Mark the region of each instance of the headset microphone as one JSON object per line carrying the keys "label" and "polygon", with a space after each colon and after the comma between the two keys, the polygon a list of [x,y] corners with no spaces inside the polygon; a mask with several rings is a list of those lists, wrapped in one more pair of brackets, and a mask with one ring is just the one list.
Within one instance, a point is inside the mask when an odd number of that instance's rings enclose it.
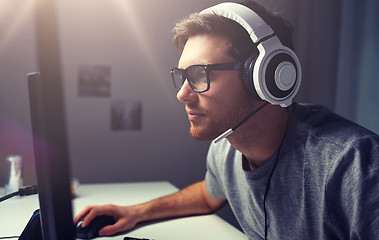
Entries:
{"label": "headset microphone", "polygon": [[231,134],[245,122],[251,117],[257,113],[262,109],[269,103],[267,101],[266,103],[262,105],[257,109],[251,113],[244,119],[234,127],[226,131],[215,139],[214,142],[215,143],[217,143]]}

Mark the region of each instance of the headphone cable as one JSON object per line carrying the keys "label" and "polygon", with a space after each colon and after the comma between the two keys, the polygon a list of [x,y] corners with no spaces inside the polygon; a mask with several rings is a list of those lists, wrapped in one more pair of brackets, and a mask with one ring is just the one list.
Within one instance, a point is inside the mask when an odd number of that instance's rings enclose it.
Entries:
{"label": "headphone cable", "polygon": [[279,157],[285,137],[286,137],[289,125],[289,109],[287,106],[286,111],[287,115],[287,119],[286,128],[282,139],[281,140],[281,141],[277,155],[275,159],[274,165],[268,178],[268,180],[264,196],[263,203],[264,213],[264,217],[265,223],[264,221],[265,227],[265,233],[264,239],[267,240],[268,228],[268,222],[266,205],[266,201],[268,193],[268,191],[272,176],[275,169],[276,168]]}

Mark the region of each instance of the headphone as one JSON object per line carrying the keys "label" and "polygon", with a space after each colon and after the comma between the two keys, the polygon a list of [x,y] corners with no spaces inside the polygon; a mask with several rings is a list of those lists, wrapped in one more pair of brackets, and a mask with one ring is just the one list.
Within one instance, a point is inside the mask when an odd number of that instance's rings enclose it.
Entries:
{"label": "headphone", "polygon": [[253,53],[245,62],[242,72],[242,82],[248,94],[257,100],[270,102],[269,103],[286,107],[292,104],[292,100],[295,96],[299,89],[301,81],[301,68],[300,63],[295,53],[289,48],[282,45],[278,37],[274,35],[274,32],[270,26],[264,22],[260,16],[248,7],[237,3],[225,2],[206,9],[200,12],[200,14],[216,14],[233,20],[241,25],[248,33],[251,39],[257,46],[258,52]]}

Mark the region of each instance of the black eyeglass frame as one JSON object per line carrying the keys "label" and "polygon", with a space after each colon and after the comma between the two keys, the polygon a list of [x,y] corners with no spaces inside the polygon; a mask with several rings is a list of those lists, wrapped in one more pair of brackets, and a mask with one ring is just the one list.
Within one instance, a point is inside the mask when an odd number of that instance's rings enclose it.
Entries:
{"label": "black eyeglass frame", "polygon": [[[201,90],[201,91],[197,90],[191,81],[188,81],[189,84],[192,90],[198,93],[202,93],[208,91],[210,88],[210,79],[209,75],[210,71],[217,70],[240,70],[242,65],[243,65],[243,62],[232,62],[228,63],[209,64],[201,65],[203,64],[192,65],[184,69],[179,68],[175,67],[170,70],[170,71],[174,85],[177,91],[179,92],[187,78],[187,70],[192,67],[203,67],[205,71],[207,80],[207,87],[205,90]],[[180,71],[182,78],[182,83],[180,87],[175,85],[177,85],[175,80],[174,73],[175,70]]]}

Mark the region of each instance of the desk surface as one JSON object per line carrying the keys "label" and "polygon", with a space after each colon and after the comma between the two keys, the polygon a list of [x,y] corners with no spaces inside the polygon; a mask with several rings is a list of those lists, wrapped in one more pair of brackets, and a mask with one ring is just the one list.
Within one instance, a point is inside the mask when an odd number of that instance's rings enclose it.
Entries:
{"label": "desk surface", "polygon": [[[153,239],[158,240],[190,240],[199,239],[214,240],[247,239],[247,237],[241,232],[216,215],[212,214],[211,215],[195,216],[155,222],[156,223],[141,226],[125,234],[108,237],[96,238],[101,240],[116,239],[122,240],[124,236]],[[175,186],[167,182],[148,182],[144,183],[123,183],[101,184],[92,184],[80,185],[77,190],[77,196],[73,201],[73,208],[74,216],[87,205],[105,204],[110,203],[118,205],[129,205],[143,202],[154,199],[158,197],[172,193],[178,190]],[[29,220],[34,210],[39,209],[38,195],[23,197],[14,197],[5,201],[0,204],[0,237],[15,236],[19,236]],[[0,189],[0,195],[3,195],[3,189]]]}

